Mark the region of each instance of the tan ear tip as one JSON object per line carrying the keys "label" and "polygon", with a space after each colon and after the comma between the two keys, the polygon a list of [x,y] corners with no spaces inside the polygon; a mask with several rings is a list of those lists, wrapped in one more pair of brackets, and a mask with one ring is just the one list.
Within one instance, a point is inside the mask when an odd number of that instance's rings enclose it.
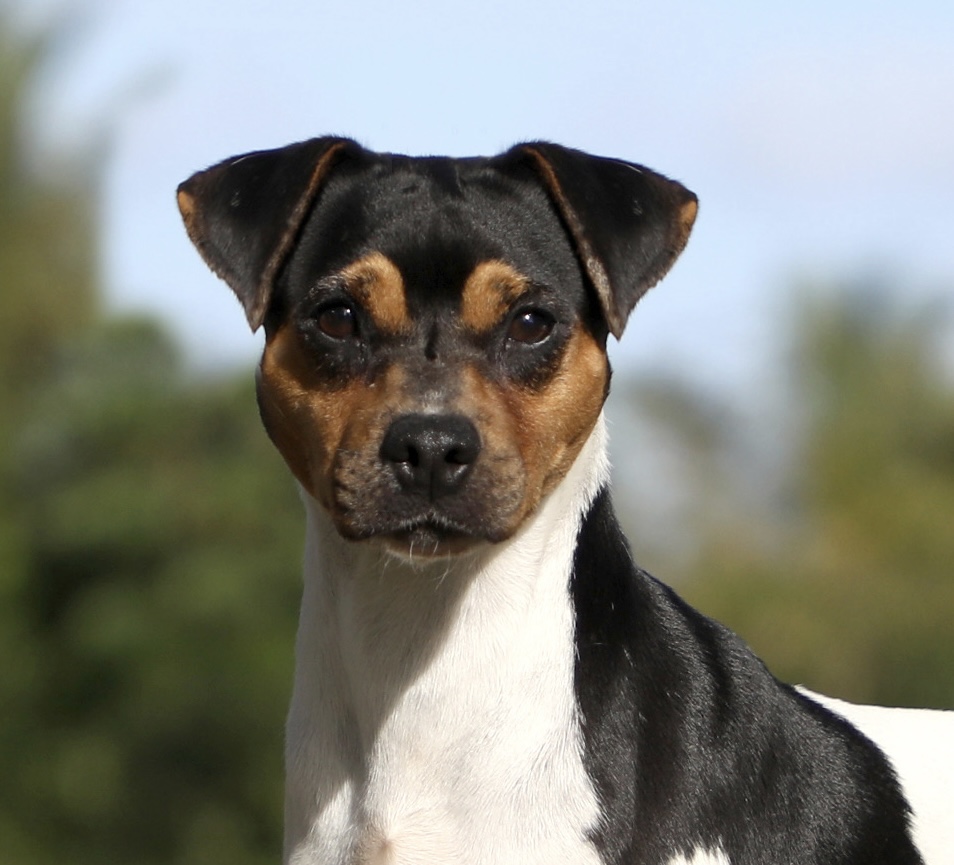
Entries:
{"label": "tan ear tip", "polygon": [[698,199],[690,193],[692,197],[681,206],[679,214],[679,222],[685,236],[687,237],[693,226],[698,213]]}
{"label": "tan ear tip", "polygon": [[192,194],[185,188],[190,181],[186,181],[177,188],[177,203],[182,217],[188,224],[191,220],[195,211],[195,200]]}

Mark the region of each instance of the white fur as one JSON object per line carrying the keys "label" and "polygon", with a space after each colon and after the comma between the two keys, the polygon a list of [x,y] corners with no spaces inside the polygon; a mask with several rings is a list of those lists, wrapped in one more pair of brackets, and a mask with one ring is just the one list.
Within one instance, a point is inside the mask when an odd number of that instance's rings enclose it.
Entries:
{"label": "white fur", "polygon": [[582,763],[582,740],[573,687],[573,619],[568,584],[575,540],[583,513],[608,476],[602,417],[565,479],[511,541],[454,559],[409,563],[370,545],[341,541],[321,508],[305,496],[308,516],[304,592],[297,646],[294,691],[288,724],[285,862],[300,865],[444,865],[452,861],[477,865],[595,865],[600,861],[586,834],[599,822],[598,801]]}
{"label": "white fur", "polygon": [[711,850],[698,848],[693,851],[691,856],[687,857],[682,855],[677,856],[669,860],[668,865],[730,865],[730,861],[726,854],[720,849]]}
{"label": "white fur", "polygon": [[904,709],[854,704],[816,694],[806,689],[800,689],[804,694],[850,722],[880,747],[892,763],[913,811],[912,825],[914,838],[926,865],[951,865],[954,861],[954,711]]}

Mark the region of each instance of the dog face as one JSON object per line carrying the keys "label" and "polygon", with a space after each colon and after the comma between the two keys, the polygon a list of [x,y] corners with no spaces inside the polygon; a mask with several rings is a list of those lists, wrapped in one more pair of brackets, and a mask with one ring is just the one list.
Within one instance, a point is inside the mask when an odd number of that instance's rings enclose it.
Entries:
{"label": "dog face", "polygon": [[325,138],[225,161],[181,185],[178,198],[190,235],[207,261],[236,291],[254,328],[265,324],[266,346],[258,374],[258,401],[266,429],[299,482],[326,509],[341,535],[354,540],[380,539],[390,550],[407,555],[446,555],[510,537],[566,473],[595,424],[610,382],[604,344],[609,331],[619,335],[636,300],[666,271],[685,243],[696,212],[695,197],[681,186],[645,169],[547,144],[523,145],[492,159],[413,158],[369,153],[350,141]]}

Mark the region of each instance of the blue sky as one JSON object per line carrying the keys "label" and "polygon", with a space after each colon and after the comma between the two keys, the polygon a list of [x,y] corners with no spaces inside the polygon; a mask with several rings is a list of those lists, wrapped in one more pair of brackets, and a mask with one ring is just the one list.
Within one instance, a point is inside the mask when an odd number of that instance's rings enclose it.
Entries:
{"label": "blue sky", "polygon": [[464,155],[496,152],[519,140],[542,138],[642,163],[682,180],[701,197],[700,217],[689,247],[669,278],[642,301],[613,359],[620,370],[677,369],[716,389],[759,387],[761,371],[776,357],[795,278],[896,272],[923,294],[941,290],[954,299],[954,4],[948,0],[749,2],[595,0],[585,3],[534,0],[297,2],[105,0],[87,3],[32,0],[13,4],[26,27],[67,6],[78,11],[79,28],[36,92],[36,130],[47,151],[87,146],[107,135],[103,270],[110,301],[119,310],[153,310],[169,321],[195,361],[206,367],[254,359],[258,346],[228,290],[207,272],[185,239],[174,205],[174,188],[191,172],[229,155],[327,133],[345,133],[378,150]]}

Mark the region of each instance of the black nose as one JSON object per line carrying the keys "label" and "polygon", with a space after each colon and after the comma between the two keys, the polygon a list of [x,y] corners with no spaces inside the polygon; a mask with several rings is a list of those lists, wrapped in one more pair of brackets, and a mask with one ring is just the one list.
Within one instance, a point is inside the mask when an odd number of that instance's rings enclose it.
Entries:
{"label": "black nose", "polygon": [[467,418],[456,415],[434,415],[413,414],[400,417],[391,424],[381,445],[380,454],[383,460],[390,464],[400,484],[407,490],[425,494],[432,500],[456,491],[460,487],[480,453],[480,440],[476,428]]}

